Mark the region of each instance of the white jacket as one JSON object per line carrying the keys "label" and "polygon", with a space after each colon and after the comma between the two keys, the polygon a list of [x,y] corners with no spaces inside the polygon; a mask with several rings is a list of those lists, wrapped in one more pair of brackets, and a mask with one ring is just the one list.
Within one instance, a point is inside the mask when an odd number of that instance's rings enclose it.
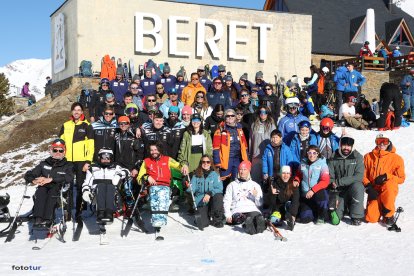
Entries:
{"label": "white jacket", "polygon": [[[260,212],[259,208],[262,204],[263,198],[263,194],[260,185],[255,182],[251,179],[245,182],[242,182],[237,179],[227,186],[226,191],[223,202],[225,215],[226,218],[232,217],[233,213],[244,213],[257,211]],[[254,187],[258,193],[256,197],[253,196],[253,191]]]}
{"label": "white jacket", "polygon": [[90,170],[87,171],[85,180],[82,186],[82,192],[87,190],[89,191],[94,190],[97,184],[102,183],[112,184],[116,186],[120,179],[125,179],[129,174],[128,170],[118,165],[113,164],[107,167],[101,167],[95,164],[91,166]]}

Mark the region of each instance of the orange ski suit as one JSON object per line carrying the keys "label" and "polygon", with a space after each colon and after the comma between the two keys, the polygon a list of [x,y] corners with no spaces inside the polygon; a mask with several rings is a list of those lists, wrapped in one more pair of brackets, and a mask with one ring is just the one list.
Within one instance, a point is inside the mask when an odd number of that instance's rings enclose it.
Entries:
{"label": "orange ski suit", "polygon": [[[378,194],[378,198],[367,202],[366,214],[365,217],[366,221],[374,223],[378,222],[381,216],[388,217],[392,217],[395,212],[395,202],[398,192],[398,184],[402,184],[405,180],[404,160],[399,155],[395,153],[396,151],[395,147],[391,145],[391,150],[381,150],[377,147],[369,153],[364,156],[364,161],[365,169],[363,181],[364,186],[373,185]],[[383,174],[386,174],[387,178],[383,185],[375,185],[373,184],[376,177]]]}

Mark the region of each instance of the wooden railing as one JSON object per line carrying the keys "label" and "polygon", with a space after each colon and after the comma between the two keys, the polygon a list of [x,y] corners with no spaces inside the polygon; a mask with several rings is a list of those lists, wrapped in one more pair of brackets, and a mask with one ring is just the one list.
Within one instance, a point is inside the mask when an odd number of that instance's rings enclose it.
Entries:
{"label": "wooden railing", "polygon": [[391,70],[406,70],[409,68],[414,67],[414,54],[410,54],[412,55],[407,55],[399,57],[390,57],[386,58],[380,57],[360,57],[344,59],[335,61],[335,69],[345,63],[351,63],[355,64],[355,68],[360,71],[363,70],[376,70],[380,71]]}

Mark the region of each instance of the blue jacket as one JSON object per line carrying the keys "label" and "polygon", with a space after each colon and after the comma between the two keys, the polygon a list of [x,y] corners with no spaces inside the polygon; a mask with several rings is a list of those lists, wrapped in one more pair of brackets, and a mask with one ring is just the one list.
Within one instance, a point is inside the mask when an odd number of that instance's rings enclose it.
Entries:
{"label": "blue jacket", "polygon": [[170,88],[175,88],[177,80],[175,76],[171,75],[167,77],[166,77],[163,75],[161,75],[158,80],[159,82],[163,84],[164,88],[164,92],[165,90],[167,93],[172,89]]}
{"label": "blue jacket", "polygon": [[[311,188],[316,192],[326,187],[329,183],[330,177],[329,173],[329,169],[325,158],[320,158],[311,164],[308,163],[307,160],[303,160],[300,164],[299,170],[301,175],[302,175],[302,179],[300,185],[300,192],[303,197]],[[318,189],[313,188],[319,183]]]}
{"label": "blue jacket", "polygon": [[[204,206],[206,204],[202,200],[205,195],[208,194],[213,197],[216,194],[223,193],[223,184],[219,176],[215,171],[211,171],[206,178],[202,177],[198,177],[194,174],[191,180],[192,189],[194,194],[195,201],[197,206],[200,207]],[[190,192],[190,189],[187,189],[187,192]]]}
{"label": "blue jacket", "polygon": [[211,82],[210,78],[209,80],[206,76],[204,76],[200,78],[200,82],[207,92],[208,91],[209,91],[211,87],[212,82]]}
{"label": "blue jacket", "polygon": [[183,81],[181,82],[177,81],[175,87],[177,91],[178,97],[180,100],[181,98],[182,91],[188,84],[188,82],[187,81]]}
{"label": "blue jacket", "polygon": [[322,119],[329,116],[334,116],[334,114],[333,110],[329,109],[330,108],[326,105],[321,105],[320,110],[321,111],[320,118]]}
{"label": "blue jacket", "polygon": [[[400,84],[402,91],[403,94],[413,96],[414,94],[414,77],[411,75],[405,75]],[[412,84],[410,86],[406,86],[407,81],[408,82]]]}
{"label": "blue jacket", "polygon": [[210,107],[211,106],[214,110],[214,107],[218,104],[223,104],[223,105],[225,109],[228,109],[232,107],[232,102],[231,97],[229,92],[217,91],[211,91],[207,92],[207,99]]}
{"label": "blue jacket", "polygon": [[350,92],[358,92],[358,87],[353,85],[354,83],[358,84],[358,86],[362,86],[366,81],[366,78],[359,72],[355,70],[351,71],[353,72],[347,71],[345,74],[345,89],[344,91],[345,93]]}
{"label": "blue jacket", "polygon": [[[274,163],[273,165],[274,157],[274,151],[272,145],[269,143],[266,147],[263,155],[262,158],[263,165],[262,166],[262,173],[264,174],[268,174],[269,177],[273,176],[273,169]],[[280,153],[280,166],[284,165],[289,164],[289,158],[291,158],[289,149],[285,143],[282,143]]]}
{"label": "blue jacket", "polygon": [[[163,114],[165,119],[168,119],[169,116],[168,115],[169,108],[172,106],[170,99],[167,99],[159,108],[159,112],[160,110]],[[184,106],[184,105],[179,99],[178,101],[178,105],[177,105],[180,111],[179,118],[181,121],[181,111]]]}
{"label": "blue jacket", "polygon": [[315,112],[313,103],[309,100],[310,96],[308,94],[307,96],[307,101],[306,103],[302,102],[300,103],[302,104],[299,108],[300,113],[305,116],[309,118],[309,116],[314,115],[315,115]]}
{"label": "blue jacket", "polygon": [[112,80],[110,83],[110,87],[111,89],[114,93],[116,102],[121,103],[123,102],[123,98],[124,94],[128,91],[128,87],[129,85],[127,81],[122,81]]}
{"label": "blue jacket", "polygon": [[153,77],[151,78],[145,78],[142,80],[141,81],[140,85],[143,92],[143,95],[146,96],[150,94],[155,94],[156,92],[156,83],[157,79]]}
{"label": "blue jacket", "polygon": [[336,71],[333,79],[336,84],[336,90],[340,91],[344,91],[345,89],[345,82],[346,84],[345,78],[345,74],[347,71],[346,67],[344,66],[340,66]]}
{"label": "blue jacket", "polygon": [[[282,151],[281,158],[281,162],[280,166],[288,165],[291,166],[293,172],[295,172],[299,165],[301,160],[300,151],[301,143],[300,138],[298,133],[292,134],[294,133],[292,133],[284,139],[284,143],[286,144],[286,148],[283,148]],[[317,140],[317,138],[315,132],[311,131],[309,135],[309,145],[318,145]],[[283,160],[282,158],[283,155]]]}
{"label": "blue jacket", "polygon": [[299,122],[304,121],[309,121],[309,119],[303,115],[301,114],[296,115],[298,116],[293,116],[292,114],[288,113],[285,117],[281,118],[278,124],[278,129],[282,134],[282,138],[286,137],[289,133],[295,132],[299,132],[298,125]]}

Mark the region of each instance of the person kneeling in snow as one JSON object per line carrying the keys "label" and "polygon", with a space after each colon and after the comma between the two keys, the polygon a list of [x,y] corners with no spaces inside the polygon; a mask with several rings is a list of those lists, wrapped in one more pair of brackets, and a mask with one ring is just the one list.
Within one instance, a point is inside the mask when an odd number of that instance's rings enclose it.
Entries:
{"label": "person kneeling in snow", "polygon": [[92,165],[90,169],[87,172],[85,180],[82,187],[82,197],[84,201],[90,204],[93,198],[93,193],[95,194],[97,215],[97,223],[100,224],[113,223],[113,214],[115,211],[115,193],[120,180],[126,178],[129,174],[128,170],[114,163],[114,155],[111,149],[104,148],[98,151],[98,163]]}
{"label": "person kneeling in snow", "polygon": [[65,157],[65,150],[66,152],[65,142],[61,139],[55,139],[49,147],[50,157],[43,161],[32,170],[29,170],[24,177],[28,183],[32,183],[38,186],[34,196],[34,202],[33,215],[35,219],[33,227],[44,227],[49,228],[54,219],[53,216],[60,190],[64,184],[73,182],[74,175],[73,174],[73,166]]}
{"label": "person kneeling in snow", "polygon": [[380,133],[375,140],[376,146],[372,151],[364,156],[364,161],[365,169],[363,183],[366,188],[366,193],[368,194],[368,198],[365,218],[367,222],[374,223],[379,222],[381,215],[384,223],[391,226],[394,222],[395,202],[399,189],[398,185],[404,183],[405,177],[404,160],[396,153],[396,149],[391,142],[389,138],[385,137]]}
{"label": "person kneeling in snow", "polygon": [[149,144],[149,150],[150,158],[145,158],[141,167],[137,178],[138,182],[143,181],[149,185],[149,196],[152,216],[151,217],[152,225],[158,233],[163,225],[164,227],[167,223],[167,216],[169,208],[171,188],[170,187],[171,178],[172,178],[170,169],[175,169],[180,170],[183,175],[188,175],[188,166],[185,164],[180,165],[180,163],[168,156],[162,154],[162,147],[159,143],[154,141]]}
{"label": "person kneeling in snow", "polygon": [[248,234],[252,235],[258,233],[262,233],[266,228],[266,222],[259,209],[262,204],[263,198],[263,194],[260,185],[253,181],[250,176],[251,164],[249,161],[244,161],[240,163],[238,170],[238,177],[227,186],[223,202],[226,220],[228,224],[233,225],[241,224],[244,222],[243,226]]}

